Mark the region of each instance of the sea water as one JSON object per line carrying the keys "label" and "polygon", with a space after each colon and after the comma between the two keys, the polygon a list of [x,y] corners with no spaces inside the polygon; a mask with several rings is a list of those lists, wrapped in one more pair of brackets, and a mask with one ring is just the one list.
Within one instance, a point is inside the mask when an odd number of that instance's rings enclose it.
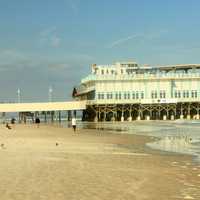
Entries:
{"label": "sea water", "polygon": [[194,155],[196,160],[200,163],[200,120],[177,120],[175,121],[144,121],[122,122],[111,122],[89,123],[79,123],[79,126],[86,128],[92,128],[106,130],[113,132],[118,132],[121,134],[131,134],[144,135],[151,136],[157,138],[152,142],[145,144],[151,148],[165,151],[177,153]]}

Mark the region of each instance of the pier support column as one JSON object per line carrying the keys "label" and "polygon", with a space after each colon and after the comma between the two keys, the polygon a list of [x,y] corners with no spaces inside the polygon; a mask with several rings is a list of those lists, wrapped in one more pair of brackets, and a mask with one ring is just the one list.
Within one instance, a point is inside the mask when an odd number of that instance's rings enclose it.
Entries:
{"label": "pier support column", "polygon": [[47,112],[45,110],[44,115],[44,120],[46,124],[47,122]]}
{"label": "pier support column", "polygon": [[147,122],[148,121],[150,120],[150,116],[148,114],[146,117]]}
{"label": "pier support column", "polygon": [[175,118],[175,116],[173,115],[171,115],[171,120],[174,120]]}
{"label": "pier support column", "polygon": [[188,120],[191,119],[190,112],[190,103],[188,106],[187,118]]}
{"label": "pier support column", "polygon": [[68,114],[68,121],[72,120],[71,119],[71,111],[69,109]]}
{"label": "pier support column", "polygon": [[121,122],[125,121],[124,120],[124,109],[122,105],[122,111]]}
{"label": "pier support column", "polygon": [[163,120],[167,120],[167,116],[165,115],[163,115]]}
{"label": "pier support column", "polygon": [[94,118],[94,122],[98,122],[98,117],[97,114]]}
{"label": "pier support column", "polygon": [[104,112],[103,121],[106,121],[106,112]]}
{"label": "pier support column", "polygon": [[111,121],[114,122],[115,120],[115,113],[113,112],[112,114]]}
{"label": "pier support column", "polygon": [[58,111],[58,113],[59,123],[61,123],[61,111]]}
{"label": "pier support column", "polygon": [[137,118],[138,121],[142,120],[141,119],[140,114]]}
{"label": "pier support column", "polygon": [[51,122],[54,122],[54,111],[51,111]]}
{"label": "pier support column", "polygon": [[182,113],[180,116],[180,119],[184,119],[184,117]]}
{"label": "pier support column", "polygon": [[192,119],[191,118],[190,114],[188,114],[187,117],[188,120]]}
{"label": "pier support column", "polygon": [[196,117],[197,120],[199,120],[200,118],[199,114],[197,114]]}
{"label": "pier support column", "polygon": [[132,121],[132,116],[129,116],[128,121]]}

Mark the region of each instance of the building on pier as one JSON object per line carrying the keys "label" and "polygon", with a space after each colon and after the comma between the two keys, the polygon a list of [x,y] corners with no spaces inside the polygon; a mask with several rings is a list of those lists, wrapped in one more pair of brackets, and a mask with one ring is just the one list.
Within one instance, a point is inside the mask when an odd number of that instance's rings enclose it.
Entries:
{"label": "building on pier", "polygon": [[129,120],[154,120],[158,119],[163,120],[172,119],[199,119],[200,109],[200,64],[184,64],[172,65],[158,66],[140,65],[135,62],[122,62],[109,65],[92,65],[91,73],[86,77],[82,79],[80,84],[77,89],[76,98],[80,100],[87,100],[87,109],[83,111],[83,120],[105,121],[116,120],[120,121]]}

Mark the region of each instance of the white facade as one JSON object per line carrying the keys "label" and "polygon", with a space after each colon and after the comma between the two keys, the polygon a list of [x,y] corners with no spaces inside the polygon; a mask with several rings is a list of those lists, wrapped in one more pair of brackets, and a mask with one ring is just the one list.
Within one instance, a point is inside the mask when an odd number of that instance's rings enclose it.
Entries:
{"label": "white facade", "polygon": [[143,104],[156,103],[167,103],[190,102],[195,102],[200,100],[200,64],[177,65],[165,66],[153,67],[155,66],[140,66],[135,62],[125,62],[123,63],[118,63],[111,65],[93,65],[91,73],[85,78],[81,80],[81,84],[78,90],[78,96],[82,99],[89,100],[89,103],[94,104],[108,104],[139,103]]}

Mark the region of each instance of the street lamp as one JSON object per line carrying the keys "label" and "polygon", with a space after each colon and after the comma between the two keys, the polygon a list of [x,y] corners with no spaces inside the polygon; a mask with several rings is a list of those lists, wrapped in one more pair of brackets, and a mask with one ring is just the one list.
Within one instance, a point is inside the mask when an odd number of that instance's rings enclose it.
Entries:
{"label": "street lamp", "polygon": [[49,95],[49,102],[52,102],[52,96],[53,90],[51,85],[49,88],[49,93],[48,91]]}
{"label": "street lamp", "polygon": [[18,103],[22,102],[21,101],[21,92],[19,88],[17,89],[17,93]]}

